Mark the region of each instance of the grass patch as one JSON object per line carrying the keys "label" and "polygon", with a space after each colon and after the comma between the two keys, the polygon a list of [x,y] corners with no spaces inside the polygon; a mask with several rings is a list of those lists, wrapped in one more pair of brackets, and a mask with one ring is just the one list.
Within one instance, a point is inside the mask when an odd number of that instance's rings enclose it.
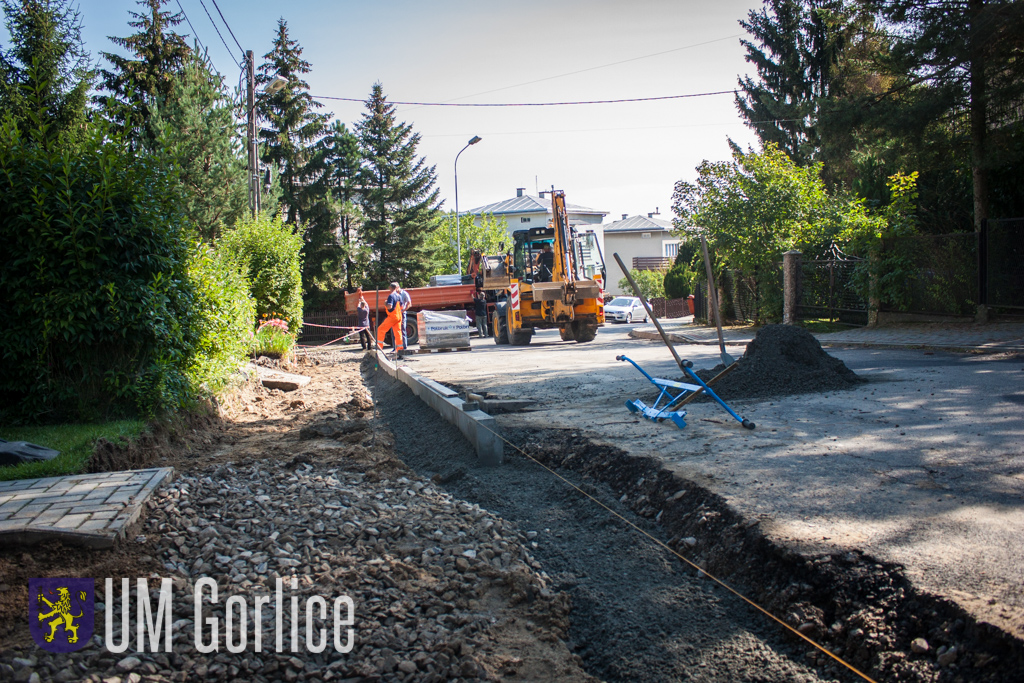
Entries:
{"label": "grass patch", "polygon": [[809,319],[799,321],[799,326],[802,327],[812,333],[826,333],[842,331],[846,331],[858,326],[850,324],[833,321],[826,319]]}
{"label": "grass patch", "polygon": [[104,423],[14,427],[0,425],[0,438],[9,441],[26,441],[60,451],[60,456],[50,461],[24,463],[0,468],[0,481],[60,476],[80,473],[92,453],[94,443],[99,437],[112,441],[120,437],[132,439],[138,436],[145,427],[145,422],[134,420],[121,420]]}

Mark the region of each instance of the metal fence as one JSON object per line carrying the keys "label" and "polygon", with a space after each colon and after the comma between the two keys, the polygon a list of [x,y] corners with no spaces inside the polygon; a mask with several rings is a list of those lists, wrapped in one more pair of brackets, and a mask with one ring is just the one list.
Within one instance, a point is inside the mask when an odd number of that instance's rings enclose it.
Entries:
{"label": "metal fence", "polygon": [[689,309],[686,298],[667,299],[665,298],[653,298],[649,302],[654,313],[659,318],[680,318],[690,315]]}
{"label": "metal fence", "polygon": [[[742,322],[767,321],[781,316],[782,294],[782,272],[781,265],[763,271],[757,276],[749,276],[740,271],[729,269],[724,270],[719,277],[718,285],[721,296],[720,304],[724,318]],[[697,320],[707,321],[711,320],[707,291],[707,281],[695,283],[694,292],[694,315]]]}
{"label": "metal fence", "polygon": [[[335,329],[341,327],[353,327],[358,323],[356,315],[333,311],[314,311],[303,314],[303,322],[311,325],[304,324],[299,334],[299,343],[327,343],[340,337],[353,330]],[[352,339],[358,339],[355,335]],[[318,327],[321,325],[329,327]]]}
{"label": "metal fence", "polygon": [[802,320],[820,319],[862,326],[868,323],[868,302],[863,293],[864,269],[867,263],[864,259],[846,254],[833,245],[822,258],[802,261],[801,266],[797,311],[797,317]]}
{"label": "metal fence", "polygon": [[978,232],[938,235],[910,235],[883,241],[883,265],[886,271],[880,275],[880,310],[884,311],[963,316],[974,316],[979,302],[979,287]]}
{"label": "metal fence", "polygon": [[994,308],[1024,309],[1024,218],[987,220],[980,236],[979,265],[981,273],[979,279],[981,302]]}

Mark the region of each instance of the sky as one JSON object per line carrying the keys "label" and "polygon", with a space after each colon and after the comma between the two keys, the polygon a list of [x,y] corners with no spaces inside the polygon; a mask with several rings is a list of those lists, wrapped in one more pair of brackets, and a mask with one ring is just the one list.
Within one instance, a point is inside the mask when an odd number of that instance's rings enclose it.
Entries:
{"label": "sky", "polygon": [[[743,58],[739,20],[760,3],[756,0],[562,0],[502,2],[487,0],[436,0],[318,1],[216,0],[235,38],[228,33],[212,0],[171,0],[167,7],[177,12],[179,2],[192,24],[182,23],[177,30],[198,37],[229,84],[238,82],[240,47],[253,50],[259,63],[271,47],[281,17],[313,68],[307,77],[312,95],[365,99],[377,81],[391,101],[471,103],[536,103],[662,97],[734,90],[738,76],[753,69]],[[728,137],[744,147],[757,143],[754,134],[741,122],[731,94],[650,102],[536,107],[469,107],[397,106],[398,117],[423,136],[418,151],[435,168],[444,209],[455,209],[454,162],[457,154],[475,134],[483,140],[465,151],[458,160],[458,208],[462,211],[512,197],[520,186],[532,194],[553,187],[565,191],[567,202],[609,212],[605,224],[622,216],[658,212],[669,220],[674,183],[695,178],[695,168],[704,160],[729,159]],[[133,0],[80,0],[85,45],[97,60],[101,51],[118,51],[107,37],[129,35],[128,12],[140,8]],[[362,102],[324,101],[324,110],[351,126],[365,111]],[[216,20],[223,42],[209,16]]]}

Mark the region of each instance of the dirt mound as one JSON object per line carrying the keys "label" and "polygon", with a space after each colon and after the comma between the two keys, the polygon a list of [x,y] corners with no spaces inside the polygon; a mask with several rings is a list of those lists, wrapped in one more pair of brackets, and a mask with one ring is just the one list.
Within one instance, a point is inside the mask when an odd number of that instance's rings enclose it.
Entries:
{"label": "dirt mound", "polygon": [[[786,325],[767,325],[761,329],[750,343],[735,369],[711,388],[724,400],[755,397],[767,397],[790,394],[828,391],[851,388],[864,381],[840,360],[831,356],[822,349],[818,341],[804,328]],[[709,370],[698,370],[697,373],[705,382],[726,368],[720,364]]]}

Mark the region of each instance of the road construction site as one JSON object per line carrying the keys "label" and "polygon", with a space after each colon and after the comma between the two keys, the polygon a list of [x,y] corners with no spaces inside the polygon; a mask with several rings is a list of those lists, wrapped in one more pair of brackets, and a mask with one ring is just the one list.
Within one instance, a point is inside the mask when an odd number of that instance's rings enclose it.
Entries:
{"label": "road construction site", "polygon": [[[393,426],[402,457],[420,473],[451,481],[457,494],[520,523],[544,528],[537,559],[549,546],[557,583],[573,597],[571,643],[592,674],[614,680],[630,680],[630,665],[646,661],[654,678],[673,678],[664,665],[693,674],[694,660],[664,656],[665,648],[682,647],[653,594],[664,584],[645,573],[670,567],[673,586],[699,574],[667,553],[650,555],[635,529],[623,543],[595,532],[588,552],[568,540],[586,520],[612,526],[608,512],[536,465],[530,476],[509,474],[534,458],[643,524],[675,551],[713,574],[720,572],[775,615],[879,680],[1019,680],[1024,632],[1024,552],[1019,541],[1024,530],[1024,431],[1019,420],[1021,359],[1013,354],[976,355],[919,349],[827,348],[865,381],[842,388],[824,385],[811,393],[789,394],[793,387],[772,387],[722,394],[737,413],[758,425],[748,431],[710,400],[691,402],[685,428],[642,420],[625,408],[626,400],[652,401],[658,392],[630,365],[615,359],[624,353],[656,377],[683,379],[663,343],[630,337],[635,326],[604,326],[593,343],[562,342],[557,331],[538,331],[529,347],[495,346],[491,339],[473,340],[473,352],[409,356],[399,362],[419,374],[456,390],[490,398],[533,401],[525,410],[495,416],[507,444],[505,464],[493,470],[479,466],[473,454],[434,422],[427,433],[403,420]],[[783,643],[774,649],[827,677],[856,677],[826,654],[784,633],[784,628],[752,612],[744,617],[745,628],[758,621]],[[717,347],[680,345],[680,354],[705,371],[720,363]],[[617,564],[619,585],[611,592],[593,563],[607,554]],[[627,657],[613,647],[630,627],[638,630]],[[556,504],[537,487],[560,486],[565,504]],[[620,602],[636,582],[637,603]],[[740,345],[727,350],[738,359],[746,350]],[[607,612],[610,595],[622,614]],[[389,402],[382,397],[380,408],[388,418]],[[720,674],[705,680],[733,680]]]}

